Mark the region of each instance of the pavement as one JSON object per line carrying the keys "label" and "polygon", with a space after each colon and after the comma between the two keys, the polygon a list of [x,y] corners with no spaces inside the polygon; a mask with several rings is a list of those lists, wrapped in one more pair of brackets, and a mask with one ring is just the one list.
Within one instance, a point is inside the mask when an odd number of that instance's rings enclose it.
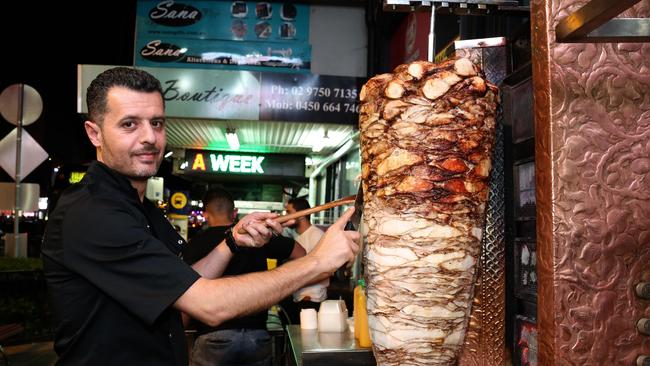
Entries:
{"label": "pavement", "polygon": [[53,349],[53,342],[43,342],[39,343],[35,343],[7,346],[3,346],[3,350],[7,356],[10,366],[54,366],[57,359],[56,354]]}

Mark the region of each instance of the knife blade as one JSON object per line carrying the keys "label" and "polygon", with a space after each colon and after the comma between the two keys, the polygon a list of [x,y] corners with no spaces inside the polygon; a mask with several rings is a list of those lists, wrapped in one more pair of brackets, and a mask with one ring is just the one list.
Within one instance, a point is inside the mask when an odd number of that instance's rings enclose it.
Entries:
{"label": "knife blade", "polygon": [[363,215],[364,203],[364,199],[363,184],[360,182],[357,194],[354,203],[355,213],[354,211],[353,215],[350,220],[353,226],[354,230],[360,231],[360,225],[361,219]]}
{"label": "knife blade", "polygon": [[352,216],[349,221],[346,225],[345,230],[350,230],[359,231],[359,228],[363,212],[363,202],[364,204],[363,195],[363,186],[360,181],[359,186],[354,202],[354,206],[355,210]]}
{"label": "knife blade", "polygon": [[[363,234],[360,227],[363,214],[363,206],[364,202],[363,191],[363,184],[361,181],[355,198],[354,205],[355,210],[352,216],[346,225],[345,230],[349,230],[358,231],[362,236],[359,242],[359,251],[355,257],[355,259],[345,265],[344,274],[344,278],[350,278],[354,273],[358,277],[361,270],[361,260],[363,253],[363,245],[364,241]],[[356,281],[354,281],[356,285]]]}

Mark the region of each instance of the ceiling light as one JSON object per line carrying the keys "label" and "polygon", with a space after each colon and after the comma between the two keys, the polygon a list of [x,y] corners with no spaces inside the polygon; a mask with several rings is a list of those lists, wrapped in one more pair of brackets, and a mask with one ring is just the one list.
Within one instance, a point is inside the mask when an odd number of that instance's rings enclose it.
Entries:
{"label": "ceiling light", "polygon": [[165,154],[164,157],[164,158],[168,158],[173,155],[173,151],[170,150],[170,151]]}
{"label": "ceiling light", "polygon": [[325,146],[326,145],[330,143],[330,139],[328,136],[328,131],[326,130],[325,129],[323,137],[319,139],[317,139],[312,147],[312,152],[320,152]]}
{"label": "ceiling light", "polygon": [[239,140],[235,128],[227,128],[226,131],[226,139],[229,145],[230,149],[235,150],[239,150],[240,146]]}

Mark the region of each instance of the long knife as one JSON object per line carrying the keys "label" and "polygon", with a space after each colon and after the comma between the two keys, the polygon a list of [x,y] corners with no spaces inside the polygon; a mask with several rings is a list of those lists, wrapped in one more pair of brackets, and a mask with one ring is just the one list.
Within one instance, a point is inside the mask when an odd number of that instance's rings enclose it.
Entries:
{"label": "long knife", "polygon": [[353,196],[348,196],[338,200],[329,202],[321,205],[315,206],[311,208],[299,211],[289,214],[280,216],[275,219],[278,223],[283,223],[287,221],[308,215],[335,207],[343,205],[350,204],[354,202],[356,203],[356,197],[352,195]]}
{"label": "long knife", "polygon": [[[290,220],[298,218],[312,214],[318,212],[339,206],[349,204],[355,203],[355,213],[350,221],[354,220],[356,213],[356,202],[357,196],[351,195],[338,200],[329,202],[321,205],[316,206],[289,214],[280,216],[274,219],[275,221],[281,224]],[[242,234],[246,234],[246,231],[240,228],[239,233]],[[360,220],[360,215],[357,221],[357,226]]]}

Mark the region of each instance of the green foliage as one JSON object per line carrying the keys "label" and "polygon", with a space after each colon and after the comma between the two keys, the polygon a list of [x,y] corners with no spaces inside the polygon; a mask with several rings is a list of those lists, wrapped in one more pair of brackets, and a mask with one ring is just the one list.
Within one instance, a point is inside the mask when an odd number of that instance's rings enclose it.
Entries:
{"label": "green foliage", "polygon": [[18,258],[4,257],[0,257],[0,272],[4,271],[8,271],[31,270],[31,271],[38,270],[42,270],[42,262],[40,258]]}
{"label": "green foliage", "polygon": [[26,343],[52,339],[53,333],[51,325],[51,313],[46,293],[46,285],[40,260],[31,258],[1,258],[0,263],[0,294],[0,324],[20,323],[25,328],[24,332],[12,338],[8,344]]}

